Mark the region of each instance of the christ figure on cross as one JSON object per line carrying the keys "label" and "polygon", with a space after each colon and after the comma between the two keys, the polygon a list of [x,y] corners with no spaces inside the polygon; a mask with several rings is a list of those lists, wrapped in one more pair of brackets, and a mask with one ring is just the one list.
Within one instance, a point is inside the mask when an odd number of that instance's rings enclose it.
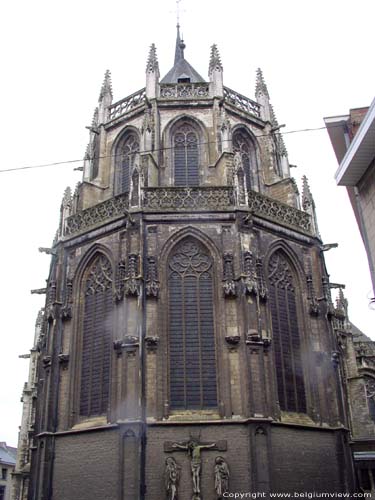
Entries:
{"label": "christ figure on cross", "polygon": [[196,440],[192,438],[188,442],[182,443],[173,443],[172,448],[183,450],[187,451],[191,459],[191,468],[193,484],[193,492],[196,496],[200,494],[200,486],[201,464],[201,450],[208,449],[216,447],[216,443],[206,444],[200,443]]}

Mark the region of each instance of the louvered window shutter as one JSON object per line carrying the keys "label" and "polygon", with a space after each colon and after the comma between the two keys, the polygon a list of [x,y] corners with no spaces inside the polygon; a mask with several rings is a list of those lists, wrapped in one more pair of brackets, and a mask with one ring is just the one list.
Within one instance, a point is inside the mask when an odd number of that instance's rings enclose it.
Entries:
{"label": "louvered window shutter", "polygon": [[188,239],[180,243],[173,253],[169,261],[169,326],[170,380],[170,405],[172,410],[176,410],[213,408],[217,406],[216,362],[215,347],[213,305],[213,261],[206,249],[193,239]]}
{"label": "louvered window shutter", "polygon": [[110,355],[113,319],[112,274],[111,264],[105,256],[101,255],[96,258],[91,265],[85,279],[84,288],[84,304],[82,328],[81,386],[80,393],[80,415],[88,417],[107,413],[109,399]]}
{"label": "louvered window shutter", "polygon": [[306,401],[301,354],[301,343],[298,323],[296,299],[296,292],[293,274],[289,262],[281,252],[277,252],[270,258],[269,269],[269,292],[272,321],[273,339],[279,403],[281,410],[293,412],[306,412]]}

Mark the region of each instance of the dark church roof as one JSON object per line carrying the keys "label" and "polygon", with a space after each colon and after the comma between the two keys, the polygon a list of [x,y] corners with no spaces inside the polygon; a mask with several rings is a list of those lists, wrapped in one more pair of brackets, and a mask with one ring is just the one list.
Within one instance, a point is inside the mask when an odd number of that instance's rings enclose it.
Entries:
{"label": "dark church roof", "polygon": [[352,323],[351,322],[351,326],[353,337],[353,339],[354,343],[359,342],[366,342],[370,343],[374,341],[366,335],[357,327]]}
{"label": "dark church roof", "polygon": [[179,25],[177,25],[177,35],[176,44],[174,65],[171,69],[162,79],[160,83],[164,84],[167,83],[178,83],[179,80],[186,81],[193,83],[205,82],[204,78],[189,64],[184,57],[184,52],[185,46],[184,42],[180,37]]}

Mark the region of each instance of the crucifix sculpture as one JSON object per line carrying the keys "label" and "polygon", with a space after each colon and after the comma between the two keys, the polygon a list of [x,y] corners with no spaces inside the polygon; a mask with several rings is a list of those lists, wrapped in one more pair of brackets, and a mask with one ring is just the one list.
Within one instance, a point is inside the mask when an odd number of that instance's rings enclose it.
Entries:
{"label": "crucifix sculpture", "polygon": [[198,438],[190,437],[189,440],[181,442],[164,442],[164,452],[182,451],[186,451],[190,457],[190,461],[193,486],[193,495],[192,500],[201,500],[201,496],[200,481],[202,461],[201,458],[201,451],[212,449],[210,450],[227,451],[227,441],[219,441],[215,443],[208,443],[200,442]]}

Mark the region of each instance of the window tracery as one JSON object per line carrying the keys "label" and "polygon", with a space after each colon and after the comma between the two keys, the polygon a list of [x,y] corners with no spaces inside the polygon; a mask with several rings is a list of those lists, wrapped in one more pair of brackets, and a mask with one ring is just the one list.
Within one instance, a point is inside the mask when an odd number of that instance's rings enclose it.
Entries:
{"label": "window tracery", "polygon": [[174,158],[174,184],[179,187],[184,186],[199,186],[199,137],[195,128],[189,123],[185,122],[178,127],[173,136]]}
{"label": "window tracery", "polygon": [[242,166],[245,177],[245,181],[246,185],[248,191],[253,188],[252,171],[251,173],[254,150],[254,146],[250,138],[246,132],[242,130],[236,130],[233,135],[233,152],[239,154],[242,161]]}
{"label": "window tracery", "polygon": [[213,297],[213,260],[206,248],[193,238],[189,238],[182,241],[174,250],[169,260],[168,267],[170,337],[169,341],[170,359],[170,406],[172,410],[200,409],[217,407],[216,364],[214,328]]}
{"label": "window tracery", "polygon": [[116,156],[118,168],[118,191],[122,193],[125,192],[129,192],[130,188],[130,181],[133,169],[139,149],[139,140],[135,132],[127,132],[117,149]]}
{"label": "window tracery", "polygon": [[291,266],[285,255],[280,250],[271,255],[268,268],[269,296],[272,320],[273,338],[279,403],[281,411],[300,412],[306,412],[306,400],[301,353],[301,343],[297,313],[297,289]]}
{"label": "window tracery", "polygon": [[110,355],[111,349],[113,302],[112,286],[113,276],[112,267],[108,259],[102,254],[94,258],[85,275],[83,283],[83,304],[81,371],[81,379],[79,409],[80,416],[88,417],[106,413],[109,399]]}

